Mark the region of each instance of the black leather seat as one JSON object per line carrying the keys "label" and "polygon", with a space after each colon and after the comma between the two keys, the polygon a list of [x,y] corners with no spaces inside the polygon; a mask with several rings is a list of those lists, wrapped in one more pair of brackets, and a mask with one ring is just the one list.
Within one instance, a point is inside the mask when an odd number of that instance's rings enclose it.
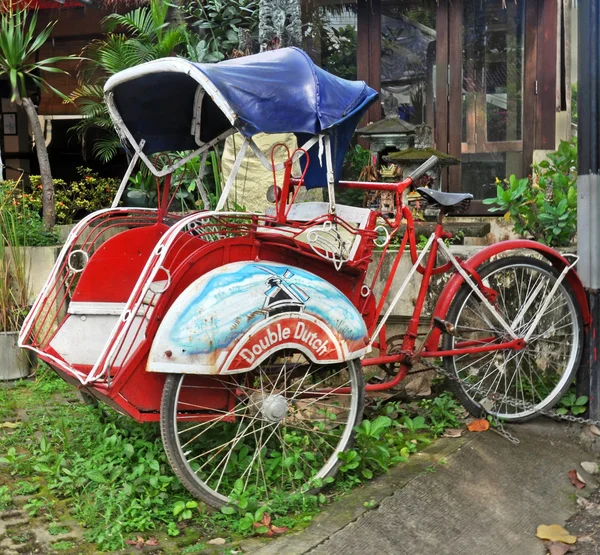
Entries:
{"label": "black leather seat", "polygon": [[451,208],[460,205],[461,208],[467,206],[473,198],[473,195],[469,193],[446,193],[437,191],[424,187],[420,187],[416,189],[419,194],[427,200],[432,207]]}

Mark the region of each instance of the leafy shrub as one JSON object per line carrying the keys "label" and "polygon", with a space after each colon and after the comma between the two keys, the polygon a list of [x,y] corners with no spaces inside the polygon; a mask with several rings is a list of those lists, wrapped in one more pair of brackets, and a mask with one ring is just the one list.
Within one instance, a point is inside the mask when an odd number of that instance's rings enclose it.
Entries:
{"label": "leafy shrub", "polygon": [[571,392],[561,398],[559,407],[556,411],[558,414],[563,415],[570,413],[574,415],[578,415],[583,414],[586,410],[586,406],[589,400],[587,396],[582,396],[578,397],[575,393]]}
{"label": "leafy shrub", "polygon": [[258,26],[258,0],[194,0],[185,4],[181,8],[194,32],[188,33],[187,56],[191,60],[199,62],[218,62],[232,55],[234,51],[239,48],[241,31],[252,37],[256,33]]}
{"label": "leafy shrub", "polygon": [[576,178],[577,150],[576,142],[561,141],[558,151],[546,155],[548,159],[533,165],[534,178],[517,179],[513,174],[503,184],[498,180],[496,197],[485,199],[483,204],[496,204],[489,212],[505,212],[505,218],[514,221],[514,231],[522,235],[531,236],[536,240],[547,245],[556,247],[569,245],[576,233],[577,217],[576,213],[577,205]]}
{"label": "leafy shrub", "polygon": [[357,52],[357,31],[352,25],[348,25],[338,28],[332,25],[325,27],[323,39],[324,43],[325,61],[325,69],[333,74],[346,79],[352,80],[356,80],[357,76],[356,54]]}
{"label": "leafy shrub", "polygon": [[10,221],[11,233],[10,244],[14,246],[37,246],[54,245],[58,243],[58,237],[55,233],[46,231],[41,217],[42,199],[41,182],[39,185],[39,193],[25,193],[22,187],[22,182],[9,180],[0,182],[0,207],[1,217],[4,223]]}
{"label": "leafy shrub", "polygon": [[[78,167],[79,180],[68,184],[62,180],[54,180],[57,224],[70,224],[97,210],[110,206],[119,186],[119,181],[114,178],[101,177],[89,168],[83,167]],[[34,193],[26,198],[34,207],[41,199],[40,176],[31,176],[31,182]]]}
{"label": "leafy shrub", "polygon": [[[343,179],[353,181],[359,180],[363,169],[370,164],[370,151],[357,144],[353,148],[349,148],[345,156],[342,172]],[[363,207],[364,191],[357,189],[339,189],[336,194],[336,199],[338,203],[359,207]]]}

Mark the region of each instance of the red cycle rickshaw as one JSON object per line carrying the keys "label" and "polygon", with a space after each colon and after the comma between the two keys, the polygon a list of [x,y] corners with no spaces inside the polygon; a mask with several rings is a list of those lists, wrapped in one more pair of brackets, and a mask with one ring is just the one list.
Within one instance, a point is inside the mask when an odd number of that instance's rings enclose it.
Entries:
{"label": "red cycle rickshaw", "polygon": [[[531,240],[504,241],[483,249],[467,261],[457,259],[444,243],[443,216],[461,210],[472,197],[419,188],[422,198],[440,213],[438,224],[421,253],[417,251],[412,213],[402,202],[402,193],[437,162],[435,157],[399,183],[347,183],[337,179],[354,129],[377,93],[363,83],[342,80],[315,66],[301,50],[289,48],[214,64],[196,64],[173,57],[146,63],[113,76],[105,85],[106,101],[117,131],[134,154],[112,207],[90,215],[74,227],[20,334],[20,345],[34,351],[65,379],[99,400],[140,421],[160,421],[165,450],[175,473],[194,495],[218,508],[248,490],[261,499],[280,489],[316,488],[339,467],[338,454],[351,446],[354,425],[360,422],[365,392],[395,387],[413,366],[425,360],[441,360],[445,374],[451,375],[460,401],[473,413],[485,412],[507,420],[523,420],[555,404],[572,381],[581,356],[582,332],[590,317],[584,290],[573,268],[576,260]],[[190,160],[200,158],[202,175],[210,149],[237,131],[244,141],[215,208],[183,214],[172,209],[179,185],[171,177]],[[249,147],[268,169],[285,170],[282,184],[271,183],[273,206],[263,214],[225,211],[234,178]],[[402,343],[390,350],[386,341],[386,321],[416,271],[423,275],[415,309]],[[137,163],[143,163],[159,182],[158,209],[119,207],[129,178]],[[388,191],[395,197],[395,215],[335,203],[335,187]],[[252,140],[258,133],[293,133],[301,146],[279,165]],[[376,248],[388,254],[392,238],[403,235],[380,300],[372,292],[383,266],[380,262],[371,281],[365,279]],[[435,306],[428,333],[419,339],[417,328],[432,276],[445,273],[450,276]],[[402,256],[406,251],[414,264],[391,300],[388,296]],[[381,365],[391,374],[384,383],[364,383],[362,365]],[[328,202],[295,202],[300,188],[324,187]],[[186,151],[174,163],[161,152]],[[301,174],[292,176],[295,161],[301,165]],[[374,348],[380,352],[373,358],[363,358]]]}

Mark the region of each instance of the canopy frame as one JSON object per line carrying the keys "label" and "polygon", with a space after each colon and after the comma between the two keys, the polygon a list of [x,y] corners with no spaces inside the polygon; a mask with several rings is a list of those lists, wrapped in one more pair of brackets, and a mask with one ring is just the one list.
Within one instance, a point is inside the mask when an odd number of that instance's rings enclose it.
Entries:
{"label": "canopy frame", "polygon": [[[186,60],[178,58],[164,58],[127,69],[111,77],[105,87],[105,96],[108,110],[119,136],[124,143],[128,143],[134,151],[134,156],[121,185],[115,203],[122,196],[127,182],[136,163],[141,160],[155,177],[160,178],[167,176],[202,154],[202,165],[205,165],[207,151],[237,131],[244,137],[243,149],[237,156],[218,203],[217,210],[223,210],[244,157],[249,147],[268,171],[281,171],[285,163],[273,164],[259,148],[245,127],[244,113],[238,116],[229,102],[229,89],[220,89],[202,69]],[[116,93],[119,86],[144,77],[168,73],[184,75],[196,82],[196,88],[187,88],[187,102],[193,103],[186,146],[180,148],[185,150],[194,145],[198,146],[174,163],[159,168],[150,158],[150,154],[144,152],[144,147],[154,149],[158,146],[150,128],[142,126],[129,128],[116,103]],[[322,184],[310,186],[327,187],[331,213],[335,213],[335,176],[339,169],[338,153],[332,150],[332,134],[337,127],[333,126],[322,130],[306,139],[306,132],[290,129],[299,139],[302,134],[304,143],[293,155],[293,162],[301,159],[309,149],[313,149],[312,160],[321,176],[318,180]],[[209,109],[216,109],[223,113],[214,123],[214,128],[207,127],[208,134],[202,142],[202,124]],[[313,152],[318,142],[318,163]],[[211,101],[210,106],[206,106],[207,97]],[[147,121],[157,120],[150,115]],[[341,113],[342,122],[347,113]],[[131,93],[128,102],[132,102]]]}

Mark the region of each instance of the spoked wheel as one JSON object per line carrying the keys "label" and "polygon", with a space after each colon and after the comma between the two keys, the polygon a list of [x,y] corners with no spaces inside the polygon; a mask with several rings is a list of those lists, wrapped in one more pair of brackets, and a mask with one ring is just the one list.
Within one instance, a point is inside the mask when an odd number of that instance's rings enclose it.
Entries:
{"label": "spoked wheel", "polygon": [[278,493],[299,491],[308,484],[311,490],[319,489],[323,479],[335,474],[340,463],[337,454],[350,447],[353,439],[353,428],[362,418],[364,390],[360,361],[354,360],[338,365],[315,365],[300,353],[287,351],[265,361],[253,372],[220,379],[214,377],[212,389],[219,388],[231,399],[225,410],[207,412],[203,399],[212,392],[198,386],[194,376],[171,375],[166,379],[161,408],[161,429],[164,446],[172,468],[188,490],[203,501],[217,508],[237,499],[242,491],[264,503]]}
{"label": "spoked wheel", "polygon": [[[524,350],[503,350],[445,357],[444,368],[460,379],[461,383],[451,382],[456,395],[468,411],[477,416],[484,411],[510,421],[523,421],[556,404],[572,381],[581,357],[583,325],[579,307],[569,284],[564,279],[532,332]],[[559,273],[549,265],[534,258],[516,256],[496,260],[478,269],[484,285],[498,292],[495,308],[520,338],[525,338],[557,280]],[[455,336],[445,335],[442,344],[444,350],[470,345],[492,345],[512,339],[466,283],[459,290],[448,311],[447,320],[455,325]],[[509,397],[515,401],[506,400],[503,396]]]}

